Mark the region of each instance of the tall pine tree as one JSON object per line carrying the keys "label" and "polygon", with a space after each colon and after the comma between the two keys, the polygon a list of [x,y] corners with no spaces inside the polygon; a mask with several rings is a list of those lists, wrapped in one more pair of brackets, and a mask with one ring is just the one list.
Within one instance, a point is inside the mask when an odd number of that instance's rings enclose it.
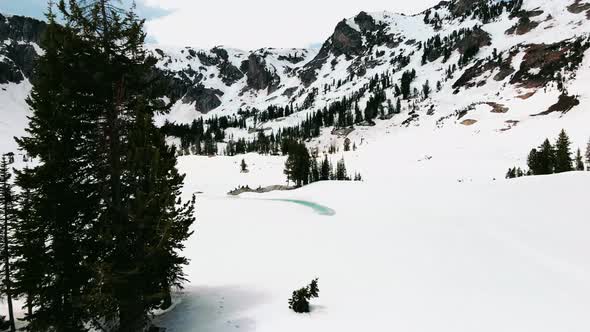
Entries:
{"label": "tall pine tree", "polygon": [[2,268],[2,293],[5,297],[7,302],[10,331],[15,331],[15,320],[13,306],[13,294],[11,265],[13,244],[11,239],[12,235],[12,230],[15,224],[15,199],[13,191],[13,185],[10,180],[12,176],[8,167],[8,162],[7,158],[4,154],[0,161],[0,216],[2,224],[2,234],[1,238],[2,250],[2,257],[0,265]]}
{"label": "tall pine tree", "polygon": [[[37,310],[28,317],[31,326],[38,330],[75,331],[84,331],[89,315],[82,292],[94,277],[88,260],[99,255],[93,249],[94,241],[92,230],[96,220],[99,197],[92,166],[97,164],[89,157],[95,147],[88,141],[95,129],[95,118],[87,111],[91,108],[92,90],[89,69],[90,62],[87,50],[90,46],[78,37],[73,29],[58,25],[51,9],[48,15],[48,25],[41,46],[45,51],[37,63],[36,73],[28,103],[32,111],[27,136],[18,140],[19,146],[38,161],[38,165],[19,176],[19,183],[25,191],[35,192],[34,210],[38,217],[29,219],[40,223],[45,231],[35,234],[35,241],[46,243],[43,262],[47,269],[41,273],[46,277],[43,283],[39,283],[38,296],[32,297],[32,305]],[[33,271],[20,271],[25,275],[33,274]]]}
{"label": "tall pine tree", "polygon": [[[44,254],[51,269],[43,272],[50,277],[22,286],[23,291],[34,293],[30,297],[35,310],[29,317],[31,324],[40,330],[85,331],[90,323],[102,329],[115,327],[119,331],[140,331],[149,326],[148,313],[153,308],[170,305],[170,289],[183,281],[182,266],[188,262],[179,253],[190,234],[189,228],[194,221],[194,198],[184,203],[179,199],[184,177],[176,170],[176,151],[166,145],[164,137],[153,124],[153,116],[169,109],[163,102],[163,86],[151,74],[156,61],[143,48],[144,39],[143,24],[132,11],[126,12],[106,0],[61,2],[57,5],[66,25],[59,27],[50,11],[48,31],[43,43],[45,53],[40,60],[29,104],[33,112],[27,136],[19,140],[20,146],[39,161],[38,166],[19,175],[24,192],[29,191],[36,196],[31,201],[35,215],[22,215],[33,223],[26,228],[33,229],[37,223],[43,225],[43,231],[36,236],[47,243]],[[30,268],[23,268],[23,275],[36,275]]]}
{"label": "tall pine tree", "polygon": [[555,166],[554,170],[556,174],[557,173],[568,172],[573,170],[571,153],[570,146],[571,144],[568,136],[564,129],[562,130],[559,135],[555,145]]}
{"label": "tall pine tree", "polygon": [[28,329],[32,331],[42,330],[37,329],[33,321],[33,305],[41,306],[41,290],[47,281],[47,276],[50,268],[46,263],[46,259],[45,254],[47,251],[46,243],[47,239],[44,223],[38,219],[38,215],[36,211],[38,204],[37,200],[36,184],[30,182],[34,180],[30,169],[24,169],[18,173],[18,179],[17,183],[22,189],[18,196],[17,224],[14,230],[15,247],[14,252],[15,259],[14,266],[14,284],[15,292],[20,298],[24,298],[24,306],[26,313],[24,318],[28,323]]}

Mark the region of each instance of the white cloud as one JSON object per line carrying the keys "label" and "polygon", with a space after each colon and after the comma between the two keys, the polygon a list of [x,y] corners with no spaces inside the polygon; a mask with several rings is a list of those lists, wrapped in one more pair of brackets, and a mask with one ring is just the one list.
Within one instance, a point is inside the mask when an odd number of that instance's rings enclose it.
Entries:
{"label": "white cloud", "polygon": [[361,11],[384,11],[399,12],[411,14],[419,12],[435,4],[439,0],[415,0],[411,1],[371,0],[356,1],[345,0],[229,0],[143,0],[147,5],[173,11],[169,15],[149,21],[147,27],[149,34],[162,44],[180,46],[191,46],[199,48],[208,48],[219,45],[244,49],[255,49],[263,47],[285,48],[290,47],[306,47],[312,44],[321,43],[332,33],[335,26],[342,19],[354,16]]}

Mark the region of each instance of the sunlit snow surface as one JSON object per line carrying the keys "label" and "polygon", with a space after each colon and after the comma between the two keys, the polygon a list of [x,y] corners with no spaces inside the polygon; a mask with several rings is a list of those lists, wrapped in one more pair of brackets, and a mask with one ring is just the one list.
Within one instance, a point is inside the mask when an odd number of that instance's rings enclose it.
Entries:
{"label": "sunlit snow surface", "polygon": [[[180,170],[193,170],[187,180],[186,193],[203,191],[198,197],[196,232],[189,242],[185,252],[192,260],[186,271],[191,282],[179,296],[180,302],[174,310],[157,318],[155,322],[171,331],[416,331],[589,331],[587,312],[590,307],[590,241],[590,225],[584,213],[590,186],[590,173],[574,173],[544,177],[533,177],[508,181],[479,178],[456,180],[437,172],[422,179],[418,170],[408,177],[398,173],[383,181],[368,180],[362,183],[317,183],[295,191],[249,194],[239,199],[222,195],[228,189],[210,174],[223,170],[228,183],[256,184],[281,183],[283,176],[276,170],[284,159],[247,155],[245,159],[253,167],[250,174],[239,173],[239,157],[223,161],[228,168],[219,170],[217,158],[181,157]],[[321,296],[312,302],[312,314],[296,314],[287,308],[291,292],[317,277]],[[314,209],[284,200],[305,201],[334,209],[334,216],[320,215]],[[268,170],[256,169],[267,164]]]}

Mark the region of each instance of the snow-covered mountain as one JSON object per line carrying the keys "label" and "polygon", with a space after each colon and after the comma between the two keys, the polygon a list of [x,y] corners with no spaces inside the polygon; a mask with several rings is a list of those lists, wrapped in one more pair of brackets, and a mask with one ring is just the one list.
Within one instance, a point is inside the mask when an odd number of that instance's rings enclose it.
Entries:
{"label": "snow-covered mountain", "polygon": [[[384,132],[418,126],[434,129],[470,127],[475,132],[502,134],[532,124],[530,133],[521,133],[535,143],[541,136],[554,135],[556,119],[580,113],[587,117],[584,106],[590,96],[589,88],[590,4],[580,0],[522,0],[506,1],[454,0],[440,4],[419,14],[409,16],[385,12],[360,14],[337,24],[333,33],[319,49],[262,49],[248,52],[222,47],[206,50],[189,47],[173,49],[150,45],[161,73],[170,81],[169,97],[175,104],[166,119],[178,123],[190,123],[196,119],[242,114],[246,111],[261,111],[273,106],[282,107],[289,105],[295,112],[284,118],[257,121],[251,117],[246,118],[249,129],[227,128],[231,136],[254,137],[253,126],[268,133],[300,123],[313,112],[347,99],[349,110],[336,116],[351,118],[336,127],[355,127],[343,132],[327,128],[309,144],[326,150],[329,145],[340,144],[345,136],[359,143]],[[23,99],[28,93],[32,62],[39,51],[38,42],[44,23],[30,19],[1,16],[0,21],[0,92],[2,120],[4,137],[15,134],[23,123],[26,109]],[[368,107],[372,109],[376,124],[366,120]],[[573,129],[574,140],[581,144],[582,134]]]}

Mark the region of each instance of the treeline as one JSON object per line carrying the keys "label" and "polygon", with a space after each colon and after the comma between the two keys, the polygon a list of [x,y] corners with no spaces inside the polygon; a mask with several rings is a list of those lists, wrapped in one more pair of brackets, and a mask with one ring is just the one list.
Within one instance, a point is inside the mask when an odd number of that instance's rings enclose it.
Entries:
{"label": "treeline", "polygon": [[189,261],[180,254],[184,242],[191,234],[190,228],[194,221],[194,199],[184,202],[179,199],[184,178],[176,169],[176,151],[166,144],[165,137],[153,123],[155,114],[169,111],[163,101],[165,86],[149,75],[156,62],[144,49],[143,22],[132,12],[116,7],[114,1],[96,0],[79,5],[77,1],[61,1],[49,8],[47,29],[41,45],[44,51],[38,62],[30,96],[27,101],[32,113],[26,136],[17,140],[20,149],[36,160],[34,166],[16,171],[14,182],[5,157],[0,164],[0,216],[2,224],[2,292],[8,304],[10,330],[16,330],[12,299],[23,299],[27,331],[79,332],[92,330],[128,332],[145,331],[151,328],[150,313],[155,308],[168,308],[171,304],[171,290],[184,282],[183,266]]}
{"label": "treeline", "polygon": [[[513,178],[531,175],[544,175],[574,171],[584,171],[586,168],[581,150],[577,149],[576,153],[572,158],[571,145],[571,141],[565,130],[562,130],[553,145],[548,138],[537,148],[533,148],[530,152],[527,158],[528,170],[524,170],[519,167],[515,167],[511,168],[507,171],[506,178]],[[586,165],[590,165],[590,143],[589,141],[585,155]]]}
{"label": "treeline", "polygon": [[[407,96],[411,95],[410,86],[416,75],[416,71],[408,71],[403,77],[399,85],[393,83],[389,74],[376,75],[363,87],[349,96],[345,96],[323,108],[315,111],[309,112],[301,122],[295,125],[283,127],[274,132],[268,133],[263,129],[257,129],[257,124],[292,115],[300,110],[291,104],[284,107],[270,106],[263,112],[255,109],[239,110],[238,116],[226,116],[195,120],[190,125],[173,123],[166,121],[161,129],[165,135],[180,139],[179,155],[215,155],[222,154],[230,156],[254,152],[262,154],[286,154],[285,140],[305,140],[317,137],[321,134],[322,128],[334,127],[339,128],[347,128],[356,125],[373,125],[376,118],[382,118],[400,113],[402,109],[401,101],[402,95]],[[251,139],[228,137],[224,131],[229,128],[237,128],[257,133]],[[385,90],[393,86],[397,100],[395,105],[387,98]],[[365,107],[361,110],[358,103],[366,94],[370,94]],[[218,143],[225,143],[223,148],[219,147]],[[249,126],[249,122],[254,125]]]}
{"label": "treeline", "polygon": [[347,171],[344,159],[339,160],[335,166],[334,166],[325,154],[323,160],[318,161],[318,157],[311,154],[303,142],[293,142],[290,142],[288,157],[285,166],[284,172],[287,177],[288,182],[293,181],[297,187],[320,181],[334,180],[337,181],[362,181],[362,177],[359,173],[355,173],[353,177],[350,177]]}

